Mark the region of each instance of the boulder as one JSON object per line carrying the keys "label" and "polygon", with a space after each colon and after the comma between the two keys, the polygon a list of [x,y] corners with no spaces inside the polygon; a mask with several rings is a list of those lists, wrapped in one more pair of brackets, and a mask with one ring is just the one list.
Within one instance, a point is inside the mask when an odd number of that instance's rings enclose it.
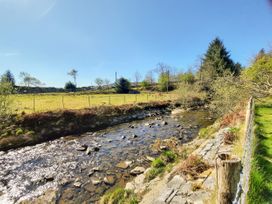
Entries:
{"label": "boulder", "polygon": [[144,167],[138,167],[140,166],[136,167],[132,170],[131,169],[130,174],[134,175],[138,175],[144,173],[145,169]]}
{"label": "boulder", "polygon": [[110,175],[105,177],[103,178],[105,179],[103,179],[105,183],[105,184],[110,185],[114,185],[116,180],[114,176]]}
{"label": "boulder", "polygon": [[119,163],[115,166],[122,169],[127,169],[132,163],[132,161],[124,161]]}

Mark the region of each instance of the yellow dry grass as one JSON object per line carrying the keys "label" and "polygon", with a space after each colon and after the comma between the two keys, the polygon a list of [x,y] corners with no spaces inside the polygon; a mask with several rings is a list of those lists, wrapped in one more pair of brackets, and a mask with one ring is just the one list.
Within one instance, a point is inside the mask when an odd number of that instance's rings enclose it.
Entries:
{"label": "yellow dry grass", "polygon": [[174,94],[160,93],[148,94],[150,93],[136,94],[82,94],[66,94],[23,94],[21,95],[17,94],[11,96],[12,102],[12,111],[15,113],[21,113],[23,112],[28,113],[39,112],[52,111],[64,109],[79,109],[97,106],[106,105],[119,105],[146,102],[172,100],[178,97]]}

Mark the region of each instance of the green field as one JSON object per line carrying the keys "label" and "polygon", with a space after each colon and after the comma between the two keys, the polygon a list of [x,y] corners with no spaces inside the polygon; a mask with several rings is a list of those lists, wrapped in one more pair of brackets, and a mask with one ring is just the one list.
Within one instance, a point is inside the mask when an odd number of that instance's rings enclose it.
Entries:
{"label": "green field", "polygon": [[89,94],[91,95],[83,94],[31,94],[13,95],[11,96],[12,106],[12,112],[16,113],[26,112],[24,113],[42,112],[65,109],[78,109],[104,105],[116,105],[131,104],[135,103],[156,101],[171,100],[176,98],[176,95],[171,93],[172,94],[151,93],[153,94],[146,93],[141,94]]}
{"label": "green field", "polygon": [[250,181],[250,188],[248,196],[248,203],[260,203],[258,204],[267,203],[272,203],[272,100],[268,99],[264,102],[260,102],[256,105],[255,118],[256,127],[255,134],[255,149],[253,157],[251,174]]}

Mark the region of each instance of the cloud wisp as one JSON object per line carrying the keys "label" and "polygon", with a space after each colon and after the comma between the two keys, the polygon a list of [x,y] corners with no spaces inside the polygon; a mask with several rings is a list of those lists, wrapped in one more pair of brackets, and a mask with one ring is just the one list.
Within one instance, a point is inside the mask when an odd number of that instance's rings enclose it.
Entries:
{"label": "cloud wisp", "polygon": [[53,9],[55,7],[56,3],[56,1],[53,1],[51,5],[48,6],[50,7],[48,7],[40,14],[39,18],[42,18],[49,14]]}

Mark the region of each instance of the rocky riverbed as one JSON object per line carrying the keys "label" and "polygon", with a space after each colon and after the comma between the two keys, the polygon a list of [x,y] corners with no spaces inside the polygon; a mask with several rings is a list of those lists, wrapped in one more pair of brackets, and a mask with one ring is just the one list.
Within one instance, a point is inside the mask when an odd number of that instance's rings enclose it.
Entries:
{"label": "rocky riverbed", "polygon": [[[161,116],[151,117],[147,119],[119,125],[96,132],[90,132],[80,135],[74,135],[39,144],[5,152],[0,152],[0,203],[33,203],[46,201],[50,203],[95,203],[106,190],[116,185],[123,185],[130,180],[133,175],[147,167],[150,163],[150,157],[154,157],[157,155],[150,150],[150,145],[157,139],[164,139],[172,137],[178,137],[182,143],[192,140],[197,134],[199,128],[204,127],[212,123],[206,111],[193,111],[178,114],[174,117],[168,114]],[[136,173],[130,172],[134,169]],[[134,167],[143,167],[137,169]]]}

